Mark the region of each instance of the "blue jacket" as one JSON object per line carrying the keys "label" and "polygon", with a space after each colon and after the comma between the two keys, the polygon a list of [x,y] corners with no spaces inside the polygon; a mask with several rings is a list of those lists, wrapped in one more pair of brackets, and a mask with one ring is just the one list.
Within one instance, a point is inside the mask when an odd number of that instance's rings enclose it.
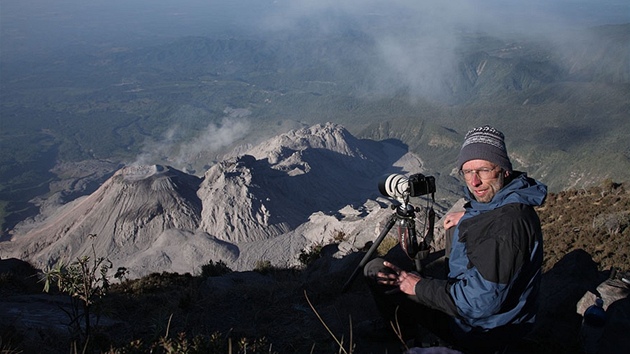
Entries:
{"label": "blue jacket", "polygon": [[542,205],[547,195],[547,187],[523,173],[514,172],[513,178],[494,197],[490,203],[478,203],[466,189],[469,201],[465,206],[465,213],[455,230],[449,260],[449,280],[423,279],[416,285],[416,295],[419,301],[451,315],[458,329],[465,333],[472,331],[482,332],[505,326],[533,323],[535,318],[543,255],[541,224],[533,207]]}

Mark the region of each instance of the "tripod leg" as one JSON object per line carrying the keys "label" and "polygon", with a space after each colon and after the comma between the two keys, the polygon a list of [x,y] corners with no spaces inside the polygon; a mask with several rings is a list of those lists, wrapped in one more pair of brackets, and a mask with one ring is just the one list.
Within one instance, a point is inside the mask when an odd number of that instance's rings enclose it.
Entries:
{"label": "tripod leg", "polygon": [[395,223],[396,219],[396,214],[392,214],[386,224],[385,228],[381,232],[370,248],[365,255],[350,277],[344,285],[341,292],[346,292],[349,287],[368,261],[370,260],[373,254],[377,249],[382,241],[388,233]]}

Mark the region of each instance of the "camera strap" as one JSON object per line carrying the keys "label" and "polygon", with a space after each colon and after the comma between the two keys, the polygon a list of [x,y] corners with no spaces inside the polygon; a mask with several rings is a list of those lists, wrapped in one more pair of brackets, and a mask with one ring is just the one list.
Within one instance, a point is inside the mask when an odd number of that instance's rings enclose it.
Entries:
{"label": "camera strap", "polygon": [[430,244],[434,237],[434,232],[435,218],[436,214],[433,208],[434,207],[430,207],[427,214],[427,223],[426,223],[428,226],[425,235],[423,239],[423,245],[424,243],[426,247],[428,250],[428,245]]}

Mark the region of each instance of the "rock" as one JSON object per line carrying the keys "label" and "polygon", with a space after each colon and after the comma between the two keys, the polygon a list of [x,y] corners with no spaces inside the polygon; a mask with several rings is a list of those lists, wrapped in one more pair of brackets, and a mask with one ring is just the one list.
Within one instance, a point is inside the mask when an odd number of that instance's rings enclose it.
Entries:
{"label": "rock", "polygon": [[130,280],[155,272],[197,273],[202,265],[212,260],[225,262],[233,270],[252,270],[258,261],[267,261],[276,266],[294,266],[301,251],[314,245],[331,243],[341,233],[348,236],[340,242],[348,242],[340,249],[346,255],[363,247],[378,234],[378,220],[391,202],[379,196],[377,183],[382,176],[392,173],[420,173],[423,167],[422,160],[399,144],[358,139],[338,124],[328,123],[292,131],[245,150],[240,154],[221,161],[207,170],[203,179],[167,166],[157,165],[131,165],[119,169],[94,192],[57,207],[46,209],[50,214],[39,216],[34,222],[18,224],[8,241],[1,242],[4,254],[31,262],[38,268],[49,266],[60,260],[71,262],[81,256],[105,257],[113,263],[113,268],[126,267]]}

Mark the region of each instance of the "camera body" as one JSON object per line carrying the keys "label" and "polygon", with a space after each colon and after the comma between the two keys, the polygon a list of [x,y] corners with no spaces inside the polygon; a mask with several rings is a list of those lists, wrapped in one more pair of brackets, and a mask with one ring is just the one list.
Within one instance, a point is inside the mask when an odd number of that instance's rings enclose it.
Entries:
{"label": "camera body", "polygon": [[422,174],[415,174],[408,177],[398,174],[392,174],[379,182],[379,190],[382,195],[406,201],[410,197],[416,197],[436,192],[435,179],[433,176],[426,176]]}
{"label": "camera body", "polygon": [[432,176],[426,176],[422,174],[415,174],[408,177],[409,189],[409,195],[412,197],[420,196],[436,192],[435,178]]}

